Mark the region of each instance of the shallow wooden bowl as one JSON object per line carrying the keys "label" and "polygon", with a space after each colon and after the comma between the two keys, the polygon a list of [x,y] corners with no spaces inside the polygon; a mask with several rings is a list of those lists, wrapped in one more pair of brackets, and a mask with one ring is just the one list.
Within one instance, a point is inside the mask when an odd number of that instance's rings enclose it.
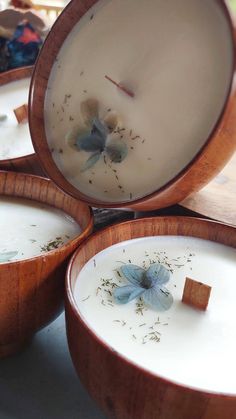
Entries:
{"label": "shallow wooden bowl", "polygon": [[[50,178],[59,186],[71,195],[96,207],[121,208],[144,211],[166,207],[178,203],[191,193],[199,190],[213,178],[224,166],[230,158],[236,148],[236,126],[234,122],[236,117],[236,85],[232,85],[222,108],[221,113],[209,137],[205,139],[205,143],[192,160],[172,179],[158,190],[151,194],[139,199],[121,202],[103,202],[98,199],[92,198],[79,190],[69,182],[55,164],[46,137],[44,119],[44,101],[50,73],[62,45],[68,35],[72,30],[74,26],[97,0],[72,0],[59,17],[48,36],[39,56],[32,79],[30,99],[30,127],[33,142],[43,168]],[[231,37],[233,43],[233,30],[226,4],[223,0],[218,1],[226,15],[231,27]],[[234,70],[232,63],[231,83],[233,78]]]}
{"label": "shallow wooden bowl", "polygon": [[[13,158],[4,159],[0,159],[0,170],[9,170],[14,171],[34,174],[39,175],[45,175],[42,169],[38,159],[35,153],[27,155]],[[14,81],[22,79],[31,77],[33,70],[33,66],[24,67],[12,70],[6,72],[0,73],[0,86],[10,83]]]}
{"label": "shallow wooden bowl", "polygon": [[29,259],[4,263],[0,264],[0,358],[16,352],[30,339],[32,335],[58,315],[62,307],[64,290],[64,281],[68,258],[78,246],[90,233],[93,227],[93,217],[90,208],[86,205],[61,192],[53,183],[46,179],[26,174],[0,171],[0,194],[15,197],[22,197],[47,204],[51,206],[64,211],[75,219],[81,227],[81,234],[59,248]]}
{"label": "shallow wooden bowl", "polygon": [[148,236],[163,235],[180,235],[197,237],[228,245],[236,249],[236,228],[210,221],[185,217],[162,217],[142,219],[115,225],[95,234],[85,241],[72,258],[68,269],[66,281],[66,310],[67,332],[70,351],[75,367],[81,380],[91,395],[101,407],[109,418],[126,419],[236,419],[236,397],[210,393],[192,389],[182,385],[175,384],[141,368],[125,358],[101,340],[88,326],[80,315],[76,305],[73,291],[78,274],[89,259],[94,257],[97,253],[110,246],[125,240]]}

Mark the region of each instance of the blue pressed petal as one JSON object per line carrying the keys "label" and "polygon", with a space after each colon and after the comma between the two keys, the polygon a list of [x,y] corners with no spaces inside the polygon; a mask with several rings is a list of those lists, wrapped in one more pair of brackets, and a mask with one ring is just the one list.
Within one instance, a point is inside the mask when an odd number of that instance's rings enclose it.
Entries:
{"label": "blue pressed petal", "polygon": [[101,153],[99,152],[97,153],[96,153],[89,157],[85,163],[81,168],[80,171],[83,172],[89,169],[94,166],[99,159],[100,159]]}
{"label": "blue pressed petal", "polygon": [[112,111],[111,112],[109,111],[105,117],[104,120],[104,122],[108,128],[110,133],[114,131],[120,122],[120,125],[122,125],[121,121],[116,112]]}
{"label": "blue pressed petal", "polygon": [[7,262],[18,254],[18,251],[11,251],[7,252],[4,252],[0,253],[0,263],[2,263]]}
{"label": "blue pressed petal", "polygon": [[102,122],[99,118],[94,118],[92,122],[92,128],[91,133],[100,136],[103,140],[105,146],[105,143],[107,136],[109,132],[109,130],[106,124]]}
{"label": "blue pressed petal", "polygon": [[160,287],[156,286],[146,290],[142,296],[143,301],[148,305],[157,310],[161,311],[165,311],[169,309],[173,303],[173,299],[172,294],[164,287]]}
{"label": "blue pressed petal", "polygon": [[170,272],[162,265],[158,263],[153,263],[155,264],[151,264],[149,268],[146,272],[146,277],[148,281],[152,284],[152,286],[156,284],[160,285],[164,284],[168,282],[170,278]]}
{"label": "blue pressed petal", "polygon": [[65,137],[65,141],[67,145],[76,150],[79,151],[79,148],[77,147],[76,140],[78,138],[89,134],[89,131],[86,129],[82,128],[78,126],[75,126],[69,130],[66,134]]}
{"label": "blue pressed petal", "polygon": [[128,286],[118,287],[114,289],[113,295],[116,302],[117,303],[121,304],[125,304],[140,296],[140,295],[144,293],[145,290],[143,288],[135,286],[129,285]]}
{"label": "blue pressed petal", "polygon": [[128,264],[121,266],[120,270],[123,275],[128,281],[134,285],[139,286],[140,286],[142,281],[145,274],[145,270],[142,268],[136,265],[131,264]]}
{"label": "blue pressed petal", "polygon": [[84,122],[90,129],[92,124],[93,119],[98,117],[99,109],[99,104],[98,100],[93,98],[90,98],[86,100],[82,102],[81,101],[80,107],[81,115]]}
{"label": "blue pressed petal", "polygon": [[101,152],[104,150],[105,142],[99,135],[93,134],[89,133],[91,134],[86,133],[88,134],[84,134],[77,137],[76,142],[76,146],[81,150],[88,152],[93,152],[97,151]]}
{"label": "blue pressed petal", "polygon": [[105,150],[107,153],[112,162],[117,163],[119,163],[123,161],[127,155],[128,151],[128,147],[127,146],[123,141],[119,140],[115,140],[110,142],[109,143],[105,148]]}

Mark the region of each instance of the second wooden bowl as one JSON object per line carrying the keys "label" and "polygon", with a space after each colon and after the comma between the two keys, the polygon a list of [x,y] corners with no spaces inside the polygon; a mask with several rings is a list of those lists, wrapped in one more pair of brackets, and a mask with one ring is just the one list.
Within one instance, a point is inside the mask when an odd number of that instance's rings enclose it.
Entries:
{"label": "second wooden bowl", "polygon": [[68,258],[83,240],[91,233],[93,226],[93,217],[90,208],[86,205],[61,192],[52,182],[43,178],[25,174],[0,171],[0,195],[5,196],[25,198],[44,204],[63,211],[74,219],[80,225],[81,233],[60,247],[37,256],[22,260],[3,263],[0,264],[0,358],[16,352],[30,340],[34,333],[44,326],[57,316],[62,308],[64,289],[64,281]]}

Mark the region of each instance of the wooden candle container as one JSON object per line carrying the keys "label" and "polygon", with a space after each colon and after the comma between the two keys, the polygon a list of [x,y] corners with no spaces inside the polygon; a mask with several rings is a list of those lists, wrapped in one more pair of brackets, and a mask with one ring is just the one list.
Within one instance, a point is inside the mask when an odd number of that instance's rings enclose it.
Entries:
{"label": "wooden candle container", "polygon": [[44,178],[18,173],[0,171],[0,195],[26,198],[52,206],[65,212],[75,219],[81,227],[81,234],[59,248],[28,259],[3,263],[0,266],[0,357],[7,356],[16,352],[30,340],[33,334],[57,316],[62,307],[64,288],[64,279],[68,258],[83,240],[92,231],[93,223],[93,217],[89,207],[65,194],[55,187],[53,183]]}
{"label": "wooden candle container", "polygon": [[214,393],[210,393],[171,382],[140,367],[120,354],[94,333],[79,313],[74,296],[75,281],[88,260],[92,258],[99,252],[114,244],[127,240],[143,237],[163,235],[179,235],[196,237],[227,245],[236,248],[236,231],[233,227],[205,220],[182,217],[159,217],[142,219],[115,225],[95,234],[86,240],[76,252],[72,258],[67,272],[66,285],[66,313],[68,342],[73,362],[81,380],[91,395],[97,402],[109,418],[124,419],[202,419],[236,419],[236,396],[232,396]]}
{"label": "wooden candle container", "polygon": [[[96,0],[72,0],[60,16],[53,27],[42,49],[33,74],[30,98],[30,127],[33,142],[42,166],[50,178],[59,186],[73,196],[96,207],[121,208],[144,211],[166,207],[179,202],[191,193],[199,190],[213,178],[221,170],[232,155],[236,147],[236,128],[234,123],[236,116],[236,108],[235,104],[236,96],[235,84],[232,83],[218,119],[208,138],[206,138],[204,144],[192,160],[173,178],[158,190],[142,198],[134,200],[131,196],[130,201],[108,202],[93,198],[83,193],[66,179],[55,163],[46,138],[44,115],[45,96],[52,67],[65,40],[73,28],[87,11],[96,4]],[[234,34],[227,7],[224,1],[217,1],[228,20],[230,29],[232,43]],[[232,64],[232,82],[234,72],[233,63]]]}
{"label": "wooden candle container", "polygon": [[[38,159],[35,153],[27,155],[13,158],[0,159],[0,170],[9,170],[34,174],[41,175],[45,175],[41,167]],[[0,73],[0,86],[22,79],[31,77],[33,69],[33,67],[24,67],[17,69],[11,70],[6,72]],[[0,141],[5,141],[2,137]],[[2,113],[5,110],[1,110]]]}

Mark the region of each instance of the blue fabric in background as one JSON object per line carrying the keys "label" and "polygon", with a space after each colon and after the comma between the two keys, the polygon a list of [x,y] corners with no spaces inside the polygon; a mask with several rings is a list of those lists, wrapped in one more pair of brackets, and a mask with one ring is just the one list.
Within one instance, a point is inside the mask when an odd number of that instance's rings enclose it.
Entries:
{"label": "blue fabric in background", "polygon": [[24,66],[34,65],[41,46],[42,44],[42,40],[40,36],[36,32],[30,23],[25,21],[18,25],[12,38],[13,39],[7,40],[1,37],[0,38],[0,71],[4,71]]}

